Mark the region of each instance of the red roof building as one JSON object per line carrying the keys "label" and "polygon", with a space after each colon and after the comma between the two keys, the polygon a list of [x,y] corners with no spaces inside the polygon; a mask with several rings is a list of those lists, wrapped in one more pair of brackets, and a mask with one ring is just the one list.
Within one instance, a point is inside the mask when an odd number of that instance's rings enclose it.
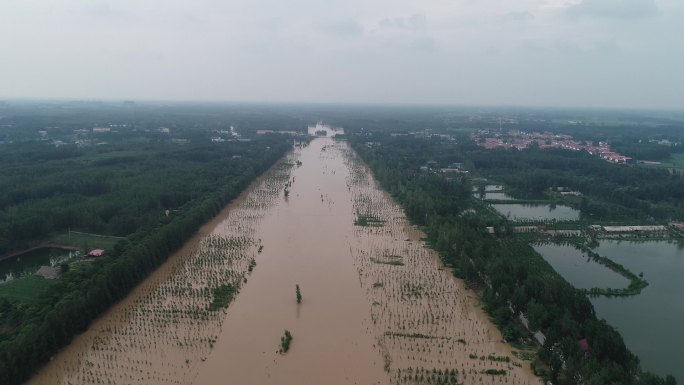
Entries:
{"label": "red roof building", "polygon": [[585,337],[584,339],[579,340],[578,342],[580,350],[585,353],[589,352],[590,349],[588,341]]}
{"label": "red roof building", "polygon": [[94,249],[89,252],[87,256],[90,257],[102,257],[105,251],[102,249]]}

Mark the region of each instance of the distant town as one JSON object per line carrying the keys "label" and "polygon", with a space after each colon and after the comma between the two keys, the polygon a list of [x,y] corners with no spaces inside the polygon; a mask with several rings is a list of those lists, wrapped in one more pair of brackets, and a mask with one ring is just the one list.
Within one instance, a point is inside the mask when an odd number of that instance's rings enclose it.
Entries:
{"label": "distant town", "polygon": [[612,163],[624,164],[632,162],[632,158],[616,152],[611,149],[609,144],[605,142],[578,141],[574,140],[572,136],[564,134],[556,134],[549,132],[526,132],[518,130],[511,130],[504,133],[498,131],[480,130],[472,134],[471,138],[479,145],[487,149],[508,148],[524,149],[533,146],[537,146],[541,149],[559,148],[576,151],[586,151],[592,155],[596,155],[605,160]]}

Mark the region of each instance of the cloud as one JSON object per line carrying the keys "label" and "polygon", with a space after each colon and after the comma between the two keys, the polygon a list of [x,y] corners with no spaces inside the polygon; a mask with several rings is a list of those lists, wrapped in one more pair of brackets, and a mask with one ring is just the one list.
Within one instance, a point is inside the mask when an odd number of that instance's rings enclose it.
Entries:
{"label": "cloud", "polygon": [[660,11],[654,0],[582,0],[582,1],[567,8],[565,12],[568,17],[573,18],[580,18],[585,17],[609,19],[617,19],[630,20],[646,18],[654,16],[660,13]]}
{"label": "cloud", "polygon": [[103,1],[96,1],[88,4],[84,6],[85,13],[90,16],[98,19],[117,20],[117,21],[122,20],[128,19],[132,16],[121,9],[113,7],[107,2]]}
{"label": "cloud", "polygon": [[363,35],[364,30],[363,26],[354,20],[349,19],[345,20],[335,21],[323,24],[318,25],[316,29],[331,36],[336,37],[348,38],[351,37],[357,37]]}
{"label": "cloud", "polygon": [[388,18],[382,19],[379,23],[380,27],[384,28],[393,29],[418,30],[422,30],[426,29],[427,25],[427,21],[424,15],[419,13],[417,13],[407,17],[400,17]]}
{"label": "cloud", "polygon": [[506,21],[511,21],[515,22],[522,21],[529,21],[534,19],[535,18],[533,14],[529,12],[525,11],[514,11],[506,13],[502,18]]}

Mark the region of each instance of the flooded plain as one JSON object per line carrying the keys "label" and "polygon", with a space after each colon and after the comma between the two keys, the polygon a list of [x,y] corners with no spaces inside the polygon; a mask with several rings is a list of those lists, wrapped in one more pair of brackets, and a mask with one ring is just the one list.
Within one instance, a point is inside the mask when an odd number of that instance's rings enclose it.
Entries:
{"label": "flooded plain", "polygon": [[[335,384],[538,384],[527,363],[518,359],[480,308],[476,299],[440,262],[438,256],[419,239],[424,235],[409,225],[400,207],[381,191],[366,168],[345,143],[321,137],[295,150],[253,185],[126,298],[103,315],[28,382],[32,384]],[[216,307],[218,291],[227,287],[240,291],[228,308]],[[278,352],[285,329],[292,333],[292,345],[287,353]],[[301,287],[302,302],[297,304],[294,285]]]}

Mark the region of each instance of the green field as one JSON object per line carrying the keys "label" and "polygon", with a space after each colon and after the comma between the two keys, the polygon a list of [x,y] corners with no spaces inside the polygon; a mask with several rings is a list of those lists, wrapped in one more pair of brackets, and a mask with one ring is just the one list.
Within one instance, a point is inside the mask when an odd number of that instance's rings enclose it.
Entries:
{"label": "green field", "polygon": [[51,241],[56,243],[73,245],[78,246],[85,252],[97,248],[108,250],[112,249],[117,242],[122,238],[118,237],[81,233],[70,232],[58,235],[52,238]]}
{"label": "green field", "polygon": [[34,300],[51,287],[56,280],[50,280],[36,276],[28,276],[0,285],[0,297],[4,297],[24,301]]}
{"label": "green field", "polygon": [[661,162],[661,164],[655,165],[645,165],[643,166],[650,167],[673,168],[684,168],[684,153],[675,153],[670,156],[670,158]]}
{"label": "green field", "polygon": [[664,167],[683,168],[684,168],[684,153],[676,153],[671,155],[670,159],[668,159],[668,161],[662,163]]}

